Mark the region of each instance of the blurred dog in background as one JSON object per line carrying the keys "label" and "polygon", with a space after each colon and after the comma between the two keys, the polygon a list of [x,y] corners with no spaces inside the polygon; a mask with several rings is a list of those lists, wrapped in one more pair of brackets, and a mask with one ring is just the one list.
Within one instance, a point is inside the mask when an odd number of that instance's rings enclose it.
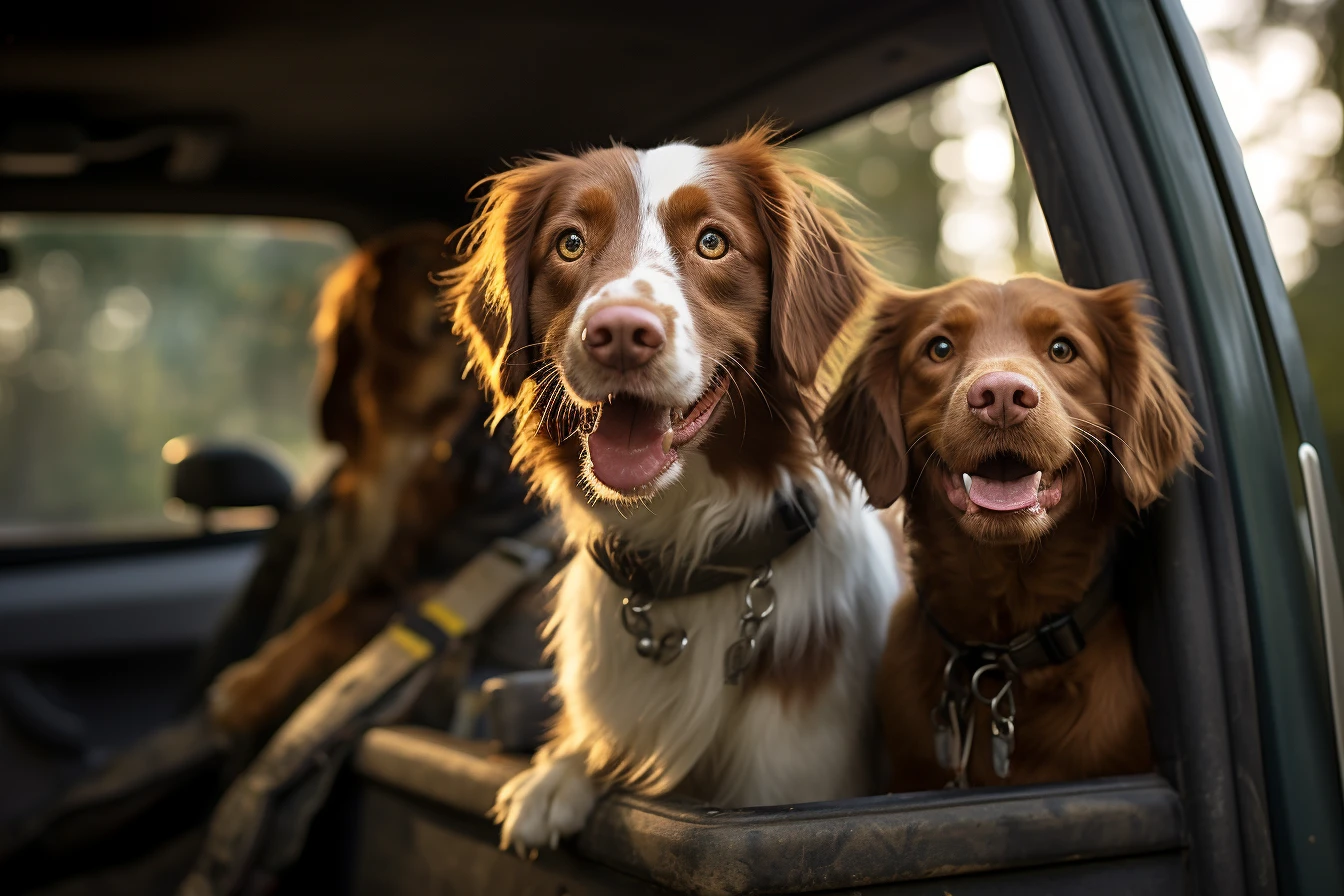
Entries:
{"label": "blurred dog in background", "polygon": [[524,503],[525,489],[508,471],[507,433],[493,439],[484,427],[486,407],[481,392],[462,376],[467,356],[441,312],[430,276],[442,263],[448,228],[435,224],[408,226],[364,245],[329,278],[322,291],[312,334],[319,346],[318,383],[320,428],[325,439],[345,450],[343,460],[297,524],[293,552],[255,595],[244,596],[234,616],[267,619],[259,651],[222,669],[208,689],[208,710],[216,726],[234,735],[260,735],[283,719],[316,687],[382,629],[398,609],[416,599],[416,582],[445,578],[499,535],[512,534],[537,519]]}

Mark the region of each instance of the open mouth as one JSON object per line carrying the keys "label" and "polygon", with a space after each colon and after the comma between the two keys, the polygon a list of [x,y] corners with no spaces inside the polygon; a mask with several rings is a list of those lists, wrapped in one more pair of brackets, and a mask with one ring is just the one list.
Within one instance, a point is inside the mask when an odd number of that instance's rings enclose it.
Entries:
{"label": "open mouth", "polygon": [[715,371],[706,390],[689,406],[682,408],[655,405],[641,398],[622,394],[612,394],[597,410],[596,419],[584,435],[587,457],[594,477],[610,489],[625,494],[634,493],[654,483],[678,458],[677,448],[691,441],[707,422],[728,388],[729,378],[726,369],[719,367]]}
{"label": "open mouth", "polygon": [[1046,475],[1014,453],[999,453],[983,461],[972,470],[953,472],[944,470],[944,484],[950,503],[968,513],[988,512],[1007,513],[1022,511],[1033,514],[1042,514],[1059,503],[1062,493],[1061,484],[1062,470]]}

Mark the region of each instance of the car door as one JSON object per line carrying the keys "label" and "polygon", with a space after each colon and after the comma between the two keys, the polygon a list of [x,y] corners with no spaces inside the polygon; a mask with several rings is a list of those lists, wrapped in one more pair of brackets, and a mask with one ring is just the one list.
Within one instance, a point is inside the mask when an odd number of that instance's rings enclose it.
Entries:
{"label": "car door", "polygon": [[[1315,848],[1322,830],[1340,830],[1339,789],[1344,762],[1344,602],[1339,570],[1341,501],[1330,452],[1343,446],[1329,442],[1307,362],[1328,351],[1344,329],[1344,317],[1337,312],[1326,321],[1332,332],[1315,334],[1309,358],[1233,133],[1219,105],[1215,88],[1187,20],[1165,0],[1158,7],[1175,63],[1203,141],[1242,272],[1279,424],[1276,432],[1264,433],[1270,441],[1277,435],[1294,507],[1305,524],[1296,530],[1301,550],[1282,555],[1284,581],[1294,581],[1299,558],[1306,588],[1273,595],[1257,608],[1261,662],[1278,687],[1262,685],[1272,713],[1284,705],[1299,721],[1272,719],[1269,731],[1274,746],[1266,753],[1269,776],[1280,779],[1291,809],[1278,818],[1277,840],[1302,872],[1301,883],[1311,885],[1328,872]],[[1300,788],[1313,784],[1317,792],[1304,803]]]}
{"label": "car door", "polygon": [[[1186,795],[1195,876],[1210,892],[1338,892],[1344,889],[1344,815],[1317,596],[1307,564],[1293,494],[1302,494],[1296,449],[1323,439],[1288,302],[1234,142],[1188,21],[1174,0],[1139,3],[1099,0],[1087,3],[981,5],[989,12],[991,41],[1023,63],[1007,89],[1035,111],[1018,122],[1037,181],[1066,274],[1087,283],[1144,275],[1156,289],[1175,364],[1204,421],[1207,475],[1177,486],[1164,537],[1167,557],[1189,572],[1165,598],[1176,601],[1167,628],[1180,645],[1168,674],[1179,709],[1166,766]],[[1324,457],[1319,469],[1325,508],[1333,501],[1329,463]]]}

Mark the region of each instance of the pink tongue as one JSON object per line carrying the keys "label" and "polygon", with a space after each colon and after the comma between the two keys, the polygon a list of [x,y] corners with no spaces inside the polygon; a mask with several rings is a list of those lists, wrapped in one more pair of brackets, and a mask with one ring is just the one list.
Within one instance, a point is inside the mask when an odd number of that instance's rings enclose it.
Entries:
{"label": "pink tongue", "polygon": [[664,470],[670,456],[662,452],[662,439],[669,425],[669,411],[665,408],[656,408],[636,399],[619,396],[602,408],[597,429],[588,436],[588,452],[594,475],[604,484],[617,491],[630,491],[649,484]]}
{"label": "pink tongue", "polygon": [[972,475],[969,493],[970,499],[977,505],[983,508],[996,511],[1011,511],[1030,507],[1037,502],[1037,475],[1033,473],[1016,480],[1002,481]]}

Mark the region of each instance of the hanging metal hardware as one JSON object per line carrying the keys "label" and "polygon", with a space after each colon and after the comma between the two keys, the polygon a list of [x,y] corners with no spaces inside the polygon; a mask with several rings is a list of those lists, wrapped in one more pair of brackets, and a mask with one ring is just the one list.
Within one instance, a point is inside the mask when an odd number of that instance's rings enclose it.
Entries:
{"label": "hanging metal hardware", "polygon": [[766,564],[756,572],[748,586],[744,598],[746,608],[739,621],[739,638],[726,649],[724,657],[725,683],[729,685],[737,685],[757,654],[759,646],[759,633],[775,608],[775,594],[771,581],[773,573],[770,565]]}
{"label": "hanging metal hardware", "polygon": [[[1015,748],[1015,705],[1014,688],[1017,678],[1015,669],[1001,658],[985,663],[988,657],[970,652],[958,652],[950,657],[944,669],[943,692],[939,702],[931,711],[935,760],[952,775],[947,787],[964,788],[969,786],[968,767],[974,740],[976,723],[975,703],[989,707],[992,767],[996,776],[1004,780],[1010,775],[1011,757]],[[1001,677],[1002,683],[997,689],[986,691],[987,677]],[[972,673],[970,663],[981,662]]]}
{"label": "hanging metal hardware", "polygon": [[[744,595],[745,610],[739,618],[738,637],[724,652],[724,682],[729,685],[738,685],[758,653],[761,631],[775,609],[775,592],[771,582],[773,572],[767,563],[753,574]],[[689,636],[685,629],[675,628],[660,635],[655,634],[651,614],[655,601],[651,598],[641,599],[639,595],[632,593],[622,600],[621,617],[623,628],[634,638],[636,654],[659,665],[668,665],[677,659],[689,645]]]}
{"label": "hanging metal hardware", "polygon": [[658,637],[654,636],[652,622],[649,615],[654,603],[653,599],[638,602],[638,596],[633,593],[622,600],[622,623],[625,630],[635,638],[635,649],[638,655],[660,665],[667,665],[676,660],[690,643],[685,629],[673,629]]}

